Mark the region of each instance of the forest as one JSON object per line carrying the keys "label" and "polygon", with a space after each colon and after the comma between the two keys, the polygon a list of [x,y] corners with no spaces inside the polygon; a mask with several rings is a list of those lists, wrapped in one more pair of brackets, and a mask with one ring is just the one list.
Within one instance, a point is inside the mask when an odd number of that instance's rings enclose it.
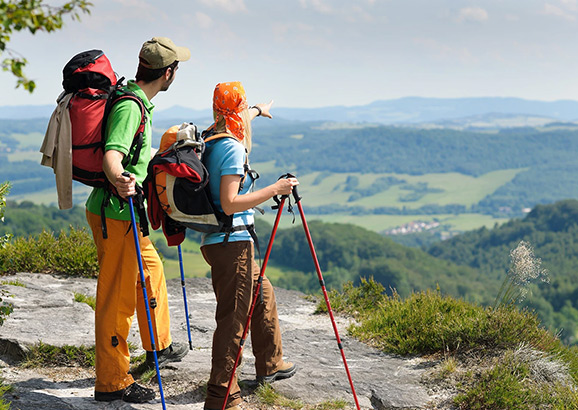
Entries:
{"label": "forest", "polygon": [[[571,180],[578,170],[575,160],[578,149],[578,131],[572,127],[518,128],[493,132],[479,132],[445,129],[422,129],[362,124],[356,127],[316,122],[277,121],[256,123],[252,163],[274,161],[276,171],[261,172],[263,186],[274,181],[282,170],[302,175],[318,171],[317,183],[332,173],[388,173],[414,175],[454,172],[476,177],[498,170],[509,169],[521,169],[513,179],[471,206],[429,204],[413,210],[415,214],[453,213],[480,213],[502,217],[506,208],[508,217],[523,216],[521,209],[578,196],[578,186]],[[22,150],[22,136],[32,133],[44,133],[47,119],[27,120],[0,120],[0,176],[12,182],[12,195],[31,193],[54,185],[52,172],[32,159],[34,154],[9,158],[15,151]],[[437,189],[428,186],[407,184],[401,177],[381,177],[369,187],[358,188],[353,178],[346,188],[351,192],[348,202],[312,208],[311,213],[327,214],[338,211],[349,213],[404,214],[403,208],[375,207],[371,209],[357,207],[351,202],[385,191],[398,184],[407,192],[400,201],[412,202]],[[161,121],[156,126],[154,139],[158,140],[168,124]],[[24,152],[38,152],[38,147],[26,146]]]}
{"label": "forest", "polygon": [[[550,283],[530,284],[531,293],[522,304],[526,307],[535,310],[545,325],[553,331],[558,331],[565,342],[575,344],[578,326],[578,200],[564,200],[551,205],[538,205],[522,220],[513,220],[490,229],[478,229],[432,245],[426,250],[404,246],[374,232],[352,225],[310,221],[309,227],[326,284],[329,289],[339,289],[347,282],[360,283],[361,278],[373,278],[384,286],[389,294],[395,289],[402,296],[426,289],[438,289],[444,294],[485,305],[492,305],[509,268],[509,254],[522,239],[534,247],[536,257],[542,259],[544,267],[549,271]],[[319,292],[319,284],[306,239],[297,215],[295,226],[287,229],[278,229],[271,254],[270,265],[282,272],[275,279],[275,286],[311,293]],[[21,237],[38,233],[45,229],[57,232],[70,226],[86,227],[83,207],[77,206],[67,211],[61,211],[52,206],[36,205],[30,202],[8,202],[4,223],[0,224],[0,237],[7,231]],[[263,253],[268,242],[272,226],[258,219],[258,231]],[[160,250],[170,258],[174,258],[175,249],[160,245]],[[199,240],[199,234],[188,230],[188,239]]]}

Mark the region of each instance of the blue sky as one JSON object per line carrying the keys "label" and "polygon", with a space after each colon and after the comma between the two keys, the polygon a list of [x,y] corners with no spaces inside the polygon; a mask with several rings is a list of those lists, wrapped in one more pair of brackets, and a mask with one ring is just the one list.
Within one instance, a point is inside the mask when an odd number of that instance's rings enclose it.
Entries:
{"label": "blue sky", "polygon": [[61,69],[71,56],[85,49],[99,48],[105,51],[119,74],[130,78],[134,76],[140,44],[154,36],[166,36],[191,49],[193,58],[180,66],[175,83],[167,93],[159,94],[153,101],[159,109],[180,105],[197,109],[210,107],[213,87],[217,82],[238,80],[244,83],[251,104],[273,98],[278,107],[314,107],[338,105],[363,105],[374,101],[409,96],[440,97],[508,96],[540,100],[578,99],[578,0],[266,0],[93,0],[92,15],[83,15],[81,24],[67,19],[63,30],[53,33],[16,33],[9,46],[29,59],[28,75],[37,81],[37,91],[31,96],[21,89],[15,90],[13,77],[0,71],[0,105],[52,104],[61,90]]}

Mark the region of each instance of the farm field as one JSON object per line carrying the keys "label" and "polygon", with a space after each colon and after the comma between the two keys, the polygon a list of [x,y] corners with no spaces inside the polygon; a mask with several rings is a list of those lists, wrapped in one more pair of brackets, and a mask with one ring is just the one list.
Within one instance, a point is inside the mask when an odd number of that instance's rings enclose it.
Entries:
{"label": "farm field", "polygon": [[[307,221],[320,220],[324,222],[353,224],[380,233],[386,230],[417,220],[428,222],[436,221],[443,225],[449,225],[452,231],[465,231],[485,227],[490,228],[496,224],[501,224],[509,220],[508,218],[494,218],[490,215],[476,214],[461,214],[457,215],[449,214],[425,215],[351,215],[345,214],[315,215],[307,213],[307,207],[303,201],[303,207]],[[280,229],[290,228],[295,225],[300,226],[301,222],[299,217],[297,208],[295,208],[295,224],[292,223],[293,217],[285,211],[282,217],[279,225]],[[275,218],[275,211],[268,209],[265,215],[259,217],[264,219],[272,225]]]}
{"label": "farm field", "polygon": [[[319,176],[319,172],[313,173],[299,177],[301,184],[299,190],[308,206],[319,206],[337,203],[363,207],[369,209],[380,207],[391,207],[415,209],[428,204],[446,205],[451,204],[458,204],[469,206],[475,204],[511,180],[525,169],[506,169],[487,173],[479,177],[474,177],[457,173],[436,173],[422,175],[392,174],[364,174],[356,173],[340,174],[334,173],[322,179],[321,183],[315,185],[315,181]],[[348,202],[353,192],[345,192],[346,182],[349,177],[357,177],[359,181],[358,189],[369,188],[373,182],[382,177],[391,177],[406,181],[409,185],[426,184],[430,188],[435,188],[444,192],[427,193],[421,198],[415,201],[400,201],[400,198],[408,194],[402,185],[395,185],[386,190],[371,196],[362,198]]]}
{"label": "farm field", "polygon": [[[401,174],[344,174],[330,173],[317,184],[314,184],[320,173],[313,173],[299,177],[300,181],[299,192],[302,197],[302,204],[308,220],[320,219],[326,222],[352,223],[377,232],[381,232],[415,220],[430,221],[437,221],[444,225],[449,225],[453,231],[463,231],[483,226],[491,227],[496,223],[501,223],[506,220],[480,214],[391,215],[379,215],[375,214],[357,215],[338,213],[319,215],[308,213],[308,208],[336,204],[362,207],[368,209],[385,206],[398,208],[415,209],[428,204],[436,204],[440,205],[457,204],[468,206],[476,203],[515,177],[521,169],[495,171],[477,178],[457,173],[431,174],[416,176]],[[349,176],[357,176],[359,180],[359,188],[363,189],[379,178],[387,176],[407,181],[408,184],[427,183],[429,187],[444,190],[440,193],[428,193],[415,202],[403,202],[398,199],[406,192],[397,185],[375,195],[348,202],[351,192],[344,192],[345,182]],[[45,190],[21,195],[10,195],[9,199],[17,201],[27,200],[42,204],[55,204],[57,200],[55,189],[51,187]],[[74,203],[82,206],[91,189],[80,184],[74,184]],[[275,202],[269,201],[262,207],[266,212],[264,216],[260,216],[272,224],[276,213],[270,208]],[[286,228],[291,226],[292,219],[291,215],[284,215],[281,221],[280,228]],[[272,164],[267,162],[264,167],[258,167],[271,173],[274,168]]]}

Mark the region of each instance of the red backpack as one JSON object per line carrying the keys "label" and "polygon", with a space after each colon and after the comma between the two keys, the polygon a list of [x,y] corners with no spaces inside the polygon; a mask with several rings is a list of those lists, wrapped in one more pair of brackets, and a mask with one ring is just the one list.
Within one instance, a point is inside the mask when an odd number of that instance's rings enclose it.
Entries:
{"label": "red backpack", "polygon": [[[107,239],[106,223],[104,210],[112,194],[116,196],[116,190],[108,181],[103,169],[106,124],[108,116],[115,103],[124,100],[131,100],[138,104],[141,114],[141,120],[132,142],[128,155],[123,160],[124,168],[129,164],[136,165],[138,161],[143,142],[143,133],[147,122],[146,109],[143,102],[138,96],[124,88],[122,82],[124,78],[118,80],[109,60],[101,50],[90,50],[75,55],[63,68],[63,84],[64,91],[59,97],[57,107],[49,122],[45,139],[45,144],[50,130],[56,130],[56,146],[59,141],[68,141],[62,146],[72,145],[72,179],[93,187],[105,188],[106,192],[101,208],[103,235]],[[135,205],[141,219],[141,229],[144,235],[148,235],[148,226],[146,222],[146,213],[142,194],[136,196]],[[61,116],[56,113],[62,113],[63,104],[70,119],[70,127],[60,127]],[[53,167],[56,174],[57,168],[54,161],[48,161],[45,165]]]}
{"label": "red backpack", "polygon": [[66,64],[63,70],[63,82],[64,94],[73,94],[68,106],[71,124],[73,179],[93,187],[103,187],[107,186],[107,180],[102,168],[105,140],[106,121],[109,113],[115,103],[125,99],[133,100],[138,104],[141,111],[141,121],[129,152],[136,146],[134,158],[125,157],[124,164],[136,164],[141,150],[143,133],[146,122],[145,108],[141,99],[134,94],[122,88],[122,78],[118,80],[109,60],[101,50],[91,50],[77,54]]}

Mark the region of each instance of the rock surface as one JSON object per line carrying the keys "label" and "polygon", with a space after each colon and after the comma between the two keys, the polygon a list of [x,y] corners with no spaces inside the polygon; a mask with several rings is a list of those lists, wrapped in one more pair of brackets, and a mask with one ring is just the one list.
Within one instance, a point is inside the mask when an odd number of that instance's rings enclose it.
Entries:
{"label": "rock surface", "polygon": [[[88,305],[74,301],[74,293],[95,296],[96,279],[65,278],[53,275],[20,273],[16,275],[0,277],[0,288],[7,290],[12,296],[5,299],[13,304],[15,309],[0,329],[0,376],[15,389],[5,397],[12,402],[12,409],[28,410],[99,409],[162,409],[158,393],[157,400],[148,404],[130,404],[119,401],[98,404],[93,398],[94,373],[92,369],[72,368],[48,369],[26,369],[19,366],[18,361],[30,345],[40,342],[52,345],[93,346],[94,313]],[[314,315],[315,305],[298,292],[276,289],[280,321],[283,334],[284,353],[287,359],[297,364],[298,372],[292,378],[275,382],[273,386],[277,392],[289,398],[298,399],[307,404],[314,404],[329,400],[340,399],[348,403],[347,408],[356,408],[329,315]],[[421,359],[400,358],[384,354],[349,337],[346,330],[348,320],[337,316],[336,321],[360,407],[364,409],[424,409],[434,398],[420,382],[421,375],[433,364]],[[173,410],[188,409],[199,410],[203,408],[203,387],[210,372],[211,341],[214,328],[214,312],[216,304],[209,278],[187,278],[186,286],[193,350],[181,361],[161,370],[161,375],[167,408]],[[180,280],[167,281],[168,287],[173,341],[188,343],[188,339],[182,289]],[[240,376],[246,401],[241,407],[245,409],[253,409],[251,394],[255,387],[254,363],[249,340],[243,351],[243,364],[240,370]],[[138,331],[135,319],[129,340],[140,346]],[[6,284],[15,281],[23,285],[18,286]]]}

